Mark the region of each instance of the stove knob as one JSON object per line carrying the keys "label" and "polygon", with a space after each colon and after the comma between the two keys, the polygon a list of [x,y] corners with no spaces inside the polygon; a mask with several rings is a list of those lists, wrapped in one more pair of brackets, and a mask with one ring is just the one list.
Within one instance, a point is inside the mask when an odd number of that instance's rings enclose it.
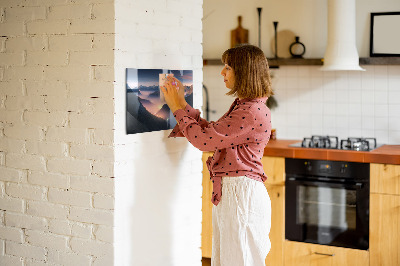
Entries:
{"label": "stove knob", "polygon": [[341,174],[344,174],[345,173],[347,168],[347,164],[342,164],[340,171]]}

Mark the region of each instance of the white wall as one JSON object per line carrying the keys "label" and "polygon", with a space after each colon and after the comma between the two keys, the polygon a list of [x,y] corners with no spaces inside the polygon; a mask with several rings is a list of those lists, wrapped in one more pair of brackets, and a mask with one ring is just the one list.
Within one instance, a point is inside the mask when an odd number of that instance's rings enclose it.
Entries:
{"label": "white wall", "polygon": [[113,145],[113,75],[114,9],[112,1],[98,0],[66,1],[1,0],[0,5],[0,135],[0,265],[111,265],[113,258],[113,228],[114,190],[113,169],[114,154]]}
{"label": "white wall", "polygon": [[[204,45],[204,58],[220,58],[221,54],[230,46],[230,31],[237,27],[237,17],[242,15],[242,26],[249,30],[249,44],[258,45],[258,15],[257,8],[262,7],[261,20],[261,47],[267,57],[273,56],[274,30],[272,21],[279,21],[277,31],[289,31],[293,34],[300,37],[300,41],[304,43],[306,47],[306,53],[304,56],[308,58],[320,58],[324,56],[327,38],[327,0],[283,0],[279,1],[269,0],[254,0],[250,1],[232,0],[204,0],[204,14],[203,23]],[[369,57],[370,12],[377,12],[400,11],[400,2],[397,0],[356,0],[356,39],[357,47],[360,57]],[[281,41],[291,44],[286,39],[282,38]],[[291,36],[289,33],[282,36]],[[285,55],[291,56],[286,51]],[[279,53],[281,48],[277,48]]]}
{"label": "white wall", "polygon": [[[277,130],[278,138],[301,139],[315,134],[336,135],[340,138],[355,137],[376,137],[381,144],[400,144],[400,103],[399,98],[400,78],[400,66],[388,66],[368,65],[365,72],[340,71],[336,72],[321,72],[318,66],[283,66],[270,72],[274,75],[273,86],[279,107],[272,112],[272,124]],[[250,43],[257,45],[258,17],[256,8],[262,5],[264,15],[262,19],[264,29],[270,27],[269,31],[262,33],[262,48],[268,57],[273,54],[267,44],[273,36],[272,21],[276,19],[283,25],[280,29],[290,29],[300,36],[307,48],[306,57],[323,57],[326,44],[326,15],[326,1],[275,1],[249,2],[235,1],[230,3],[231,9],[226,9],[226,2],[205,0],[203,25],[204,39],[204,58],[220,58],[221,53],[230,46],[229,31],[236,27],[236,16],[243,15],[243,27],[250,29]],[[369,57],[369,12],[396,11],[400,10],[400,2],[391,0],[379,1],[357,1],[357,47],[361,57]],[[226,90],[220,75],[221,66],[204,66],[204,82],[210,93],[210,109],[217,112],[210,115],[210,120],[216,120],[224,113],[232,102],[232,98],[225,96]],[[220,34],[221,38],[212,37],[212,34]],[[253,21],[246,25],[246,19]]]}
{"label": "white wall", "polygon": [[202,103],[202,22],[202,0],[160,0],[154,1],[140,0],[136,1],[124,0],[116,0],[115,13],[116,22],[115,33],[115,130],[115,167],[116,184],[115,193],[116,197],[115,222],[115,265],[201,265],[201,193],[202,171],[201,152],[189,145],[186,139],[167,139],[170,130],[156,132],[126,135],[125,122],[126,109],[125,102],[125,68],[147,68],[192,69],[194,76],[194,107],[200,107]]}

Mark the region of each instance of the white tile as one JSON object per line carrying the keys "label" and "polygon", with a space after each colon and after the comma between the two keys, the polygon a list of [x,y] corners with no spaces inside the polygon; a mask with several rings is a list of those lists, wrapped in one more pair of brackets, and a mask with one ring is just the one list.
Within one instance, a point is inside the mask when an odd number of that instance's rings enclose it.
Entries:
{"label": "white tile", "polygon": [[400,117],[389,117],[389,130],[394,131],[400,131]]}
{"label": "white tile", "polygon": [[386,91],[375,91],[374,96],[374,100],[375,104],[387,104],[388,102],[388,92]]}
{"label": "white tile", "polygon": [[400,90],[400,76],[389,76],[388,79],[388,89],[393,91],[397,91]]}
{"label": "white tile", "polygon": [[296,66],[286,66],[285,69],[286,71],[285,76],[288,77],[297,77],[298,75],[298,67]]}
{"label": "white tile", "polygon": [[353,90],[361,90],[362,88],[361,83],[362,85],[361,80],[361,78],[360,77],[354,78],[356,77],[349,77],[348,84],[348,88],[350,91]]}
{"label": "white tile", "polygon": [[388,79],[386,78],[375,78],[374,83],[374,87],[375,91],[387,91],[388,87]]}
{"label": "white tile", "polygon": [[321,102],[323,99],[323,89],[319,88],[318,89],[314,89],[312,92],[311,99],[312,102]]}
{"label": "white tile", "polygon": [[[388,117],[389,111],[389,106],[386,104],[375,104],[374,108],[375,110],[375,117]],[[400,108],[400,105],[399,106]]]}
{"label": "white tile", "polygon": [[319,66],[312,66],[308,67],[310,68],[310,75],[312,78],[315,77],[323,77],[323,71],[320,70],[321,67]]}
{"label": "white tile", "polygon": [[362,136],[362,129],[360,128],[349,128],[349,132],[348,137],[358,137]]}
{"label": "white tile", "polygon": [[326,86],[328,87],[324,87],[323,96],[323,101],[326,103],[334,103],[336,100],[336,93],[335,89],[330,86]]}
{"label": "white tile", "polygon": [[399,145],[400,143],[400,131],[389,131],[389,135],[388,144],[390,144]]}
{"label": "white tile", "polygon": [[305,88],[309,89],[310,87],[311,81],[310,83],[310,78],[306,77],[305,77],[300,76],[299,75],[297,83],[298,81],[298,88]]}
{"label": "white tile", "polygon": [[339,141],[338,145],[340,146],[340,140],[343,139],[347,139],[349,136],[349,129],[347,128],[338,128],[336,131],[336,135],[339,139]]}
{"label": "white tile", "polygon": [[384,130],[388,131],[389,127],[389,118],[387,117],[375,117],[375,123],[374,125],[376,130]]}
{"label": "white tile", "polygon": [[311,123],[313,130],[314,128],[318,129],[316,128],[322,129],[323,125],[323,115],[320,113],[313,113],[311,116]]}
{"label": "white tile", "polygon": [[336,103],[336,115],[341,116],[347,116],[349,113],[349,105],[344,103]]}
{"label": "white tile", "polygon": [[360,137],[368,138],[372,138],[376,136],[374,135],[375,133],[373,129],[368,129],[368,128],[366,129],[362,129],[362,130],[361,134],[362,133]]}
{"label": "white tile", "polygon": [[[335,128],[336,122],[336,116],[334,115],[324,115],[323,123],[323,127],[326,131],[328,129]],[[330,132],[329,134],[331,134]]]}
{"label": "white tile", "polygon": [[378,78],[387,78],[388,72],[388,66],[386,65],[375,65],[374,70],[374,75],[375,79]]}
{"label": "white tile", "polygon": [[362,101],[362,91],[360,90],[349,90],[348,94],[348,98],[350,103],[361,103]]}
{"label": "white tile", "polygon": [[391,65],[389,66],[388,67],[388,76],[398,76],[399,78],[400,74],[400,65]]}
{"label": "white tile", "polygon": [[375,127],[375,122],[373,118],[374,117],[368,116],[363,116],[362,119],[362,129],[365,130],[363,129],[373,130]]}
{"label": "white tile", "polygon": [[363,76],[361,82],[361,86],[362,90],[373,90],[374,88],[374,80],[373,76]]}
{"label": "white tile", "polygon": [[374,109],[374,105],[372,104],[363,104],[362,107],[361,112],[362,110],[362,116],[365,117],[370,117],[370,118],[374,117],[375,114]]}
{"label": "white tile", "polygon": [[362,121],[360,116],[350,116],[348,117],[349,125],[349,129],[361,129],[362,127]]}
{"label": "white tile", "polygon": [[347,130],[349,126],[349,121],[348,116],[344,116],[343,115],[339,116],[336,116],[336,127],[339,129],[345,129]]}
{"label": "white tile", "polygon": [[363,104],[367,104],[374,103],[374,91],[372,90],[362,90],[361,96],[362,98],[362,102]]}
{"label": "white tile", "polygon": [[391,104],[400,104],[400,87],[398,91],[389,91],[388,94],[388,103]]}
{"label": "white tile", "polygon": [[311,77],[310,82],[310,87],[314,89],[321,88],[323,87],[324,81],[322,77]]}
{"label": "white tile", "polygon": [[389,104],[388,107],[388,116],[391,117],[400,117],[400,104]]}
{"label": "white tile", "polygon": [[388,130],[378,130],[376,129],[374,133],[375,137],[376,137],[377,143],[378,145],[383,144],[387,144],[389,140],[388,141],[389,137]]}
{"label": "white tile", "polygon": [[323,113],[323,108],[324,104],[322,102],[318,101],[313,101],[311,104],[311,109],[312,115],[319,114],[321,117]]}
{"label": "white tile", "polygon": [[288,89],[292,89],[299,88],[298,83],[298,78],[296,77],[287,77],[286,80],[286,86]]}
{"label": "white tile", "polygon": [[308,79],[310,78],[312,69],[310,67],[306,66],[302,67],[299,67],[298,70],[297,75],[298,73],[298,77],[306,78]]}
{"label": "white tile", "polygon": [[336,107],[335,103],[325,103],[323,107],[323,112],[324,116],[335,115],[336,113]]}
{"label": "white tile", "polygon": [[350,103],[349,106],[349,115],[352,116],[356,116],[360,117],[362,113],[362,105],[358,103]]}
{"label": "white tile", "polygon": [[349,91],[347,90],[337,90],[336,93],[336,103],[346,103],[346,104],[350,102],[349,97]]}

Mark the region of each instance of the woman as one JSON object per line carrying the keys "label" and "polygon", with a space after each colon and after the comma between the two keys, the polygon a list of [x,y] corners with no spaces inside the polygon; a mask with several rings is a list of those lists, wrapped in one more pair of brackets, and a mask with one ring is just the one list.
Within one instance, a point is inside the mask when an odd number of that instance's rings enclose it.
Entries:
{"label": "woman", "polygon": [[266,105],[266,100],[272,93],[268,64],[265,56],[259,48],[251,45],[244,45],[226,50],[222,56],[222,61],[225,65],[221,72],[225,85],[229,90],[227,95],[232,95],[237,97],[226,114],[215,122],[208,122],[200,117],[200,111],[194,109],[185,102],[183,85],[176,79],[171,78],[162,89],[166,100],[178,123],[169,137],[177,137],[184,136],[197,148],[203,151],[214,151],[214,155],[208,159],[207,164],[213,184],[213,193],[212,197],[213,207],[213,240],[212,265],[232,266],[237,265],[265,265],[265,259],[270,249],[269,235],[271,219],[271,203],[266,189],[263,183],[266,179],[261,162],[264,149],[269,140],[271,127],[270,111]]}

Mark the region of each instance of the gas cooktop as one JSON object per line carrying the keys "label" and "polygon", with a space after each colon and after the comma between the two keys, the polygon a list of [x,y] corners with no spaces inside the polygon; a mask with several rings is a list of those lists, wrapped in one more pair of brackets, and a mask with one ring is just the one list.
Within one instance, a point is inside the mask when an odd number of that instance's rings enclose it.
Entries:
{"label": "gas cooktop", "polygon": [[338,149],[343,150],[368,151],[370,151],[382,145],[377,145],[376,138],[351,137],[339,141],[339,138],[336,136],[322,136],[314,135],[310,137],[305,137],[302,142],[295,143],[288,146],[294,147],[311,148]]}

